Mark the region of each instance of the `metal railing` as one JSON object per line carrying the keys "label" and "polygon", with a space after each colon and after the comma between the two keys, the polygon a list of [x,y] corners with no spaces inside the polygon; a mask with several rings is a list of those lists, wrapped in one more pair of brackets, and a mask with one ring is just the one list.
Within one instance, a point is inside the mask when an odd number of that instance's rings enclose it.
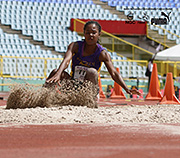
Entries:
{"label": "metal railing", "polygon": [[[0,56],[0,77],[5,78],[17,78],[38,79],[42,79],[46,78],[48,72],[47,67],[47,61],[50,60],[57,60],[61,61],[63,59],[61,58],[52,58],[34,57],[27,57],[9,56]],[[38,67],[33,67],[33,64],[39,64],[38,61],[39,60],[43,61],[43,63],[41,62],[43,72],[40,72],[41,75],[34,75],[33,71],[31,70],[36,69],[38,69]],[[19,74],[23,74],[21,71],[22,68],[23,65],[25,70],[28,71],[24,74],[27,74],[29,71],[29,75],[18,75]],[[7,72],[5,72],[3,71],[4,67],[5,66],[11,67],[11,71]],[[5,61],[5,59],[11,59],[11,61]],[[20,61],[23,59],[26,61],[24,62]],[[14,66],[9,66],[12,64]],[[21,67],[18,65],[21,64]],[[28,67],[29,68],[26,68],[24,67]],[[27,62],[28,60],[28,64]],[[54,68],[56,68],[55,66]]]}
{"label": "metal railing", "polygon": [[[7,56],[6,56],[0,56],[0,62],[1,60],[0,67],[0,77],[7,78],[26,78],[31,79],[33,78],[42,79],[46,78],[48,74],[50,71],[58,66],[62,60],[62,58],[52,58],[28,57]],[[155,61],[153,62],[158,64],[157,65],[159,75],[163,76],[163,74],[165,74],[169,72],[172,72],[174,77],[175,77],[179,76],[180,72],[180,61],[172,62],[174,61]],[[140,66],[145,67],[147,66],[148,62],[147,60],[112,60],[114,64],[115,67],[120,67],[124,64],[122,63],[126,63],[126,67],[127,67],[129,71],[132,71],[132,67],[131,66],[135,64],[136,65]],[[3,71],[3,67],[6,65],[8,61],[3,60],[5,59],[14,59],[13,62],[14,66],[15,64],[13,75],[10,74],[12,74],[10,70],[8,73],[8,74]],[[39,69],[37,66],[37,68],[32,65],[34,64],[38,64],[38,60],[41,60],[41,64],[42,66],[40,74],[43,74],[41,75],[34,75],[32,70],[35,69]],[[27,65],[28,64],[29,64],[28,68],[23,68],[28,72],[29,70],[29,75],[19,75],[17,74],[21,71],[20,68],[21,68],[22,70],[22,66]],[[51,61],[49,60],[54,60],[52,61],[58,60],[58,64],[53,67],[52,67],[48,69],[48,61]],[[17,65],[23,62],[22,61],[17,59],[28,59],[29,61],[29,63],[24,62],[24,64],[25,65],[21,64],[21,67],[20,67]],[[114,63],[116,62],[117,64]]]}
{"label": "metal railing", "polygon": [[[171,36],[175,36],[180,39],[180,36],[176,34],[171,32],[171,31],[165,29],[159,26],[154,24],[152,25],[151,23],[147,23],[147,32],[146,30],[147,34],[146,33],[147,38],[148,38],[162,45],[166,48],[169,48],[170,47],[167,42],[168,38],[167,39],[167,34],[170,34]],[[160,36],[158,37],[163,36],[163,41],[159,41],[157,38],[150,35],[148,29],[151,25],[157,28],[156,31],[158,31],[158,29],[162,30],[163,34],[162,35],[158,35]]]}

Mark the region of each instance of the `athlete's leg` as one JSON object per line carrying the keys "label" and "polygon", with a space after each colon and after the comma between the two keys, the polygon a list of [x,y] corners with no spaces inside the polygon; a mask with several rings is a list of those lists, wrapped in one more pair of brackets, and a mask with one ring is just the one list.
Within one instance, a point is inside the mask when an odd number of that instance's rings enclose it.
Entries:
{"label": "athlete's leg", "polygon": [[71,79],[72,77],[65,71],[63,71],[61,75],[61,76],[60,80],[67,79]]}
{"label": "athlete's leg", "polygon": [[98,73],[96,69],[92,68],[88,68],[87,72],[86,70],[85,80],[88,80],[92,82],[93,84],[98,85]]}
{"label": "athlete's leg", "polygon": [[[96,91],[97,99],[98,101],[99,99],[99,93],[98,78],[98,73],[96,69],[92,68],[88,68],[88,70],[86,72],[85,80],[91,81],[97,88],[97,93]],[[97,101],[95,107],[99,107],[97,105]]]}

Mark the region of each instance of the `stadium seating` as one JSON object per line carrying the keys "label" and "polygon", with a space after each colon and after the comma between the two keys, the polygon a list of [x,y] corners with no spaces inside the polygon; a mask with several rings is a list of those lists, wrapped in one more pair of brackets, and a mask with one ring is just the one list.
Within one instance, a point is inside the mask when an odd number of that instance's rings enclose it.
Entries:
{"label": "stadium seating", "polygon": [[[167,16],[169,13],[170,20],[168,23],[168,25],[159,25],[163,28],[177,35],[179,35],[180,30],[179,25],[180,27],[180,1],[178,0],[140,0],[129,0],[125,1],[119,0],[111,0],[107,1],[105,0],[101,0],[102,2],[106,2],[109,6],[114,7],[116,7],[116,10],[121,11],[122,11],[127,15],[128,15],[130,11],[132,13],[134,17],[133,19],[136,20],[143,20],[138,17],[140,17],[142,18],[145,12],[148,16],[148,21],[151,22],[151,19],[155,17],[156,18],[160,18],[160,17],[164,18],[164,16],[161,16],[161,12],[163,11]],[[168,39],[172,40],[176,40],[176,44],[180,44],[180,38],[167,32],[165,33],[168,37]],[[151,26],[151,29],[154,30],[158,30],[159,34],[164,35],[163,31],[159,28]]]}
{"label": "stadium seating", "polygon": [[[73,41],[80,40],[81,38],[76,32],[72,32],[67,29],[70,25],[70,18],[97,19],[116,19],[117,16],[110,14],[108,10],[103,10],[100,6],[96,6],[89,1],[72,1],[74,3],[70,3],[71,1],[60,1],[64,3],[41,3],[26,1],[23,2],[19,1],[1,1],[2,5],[3,11],[1,11],[1,23],[12,26],[12,29],[21,30],[24,35],[33,36],[33,39],[39,41],[45,41],[44,45],[50,46],[54,46],[56,51],[63,52],[66,50],[66,47],[63,47]],[[65,44],[58,41],[62,41],[62,39],[67,42]],[[61,45],[56,45],[55,42],[59,43]]]}
{"label": "stadium seating", "polygon": [[[70,19],[74,18],[110,20],[119,20],[115,14],[111,14],[108,10],[104,10],[100,5],[96,5],[90,0],[27,0],[21,1],[0,1],[0,15],[1,23],[6,25],[10,25],[12,29],[17,30],[21,30],[23,35],[32,36],[35,41],[43,41],[45,46],[51,47],[55,47],[55,50],[59,52],[65,52],[68,44],[74,41],[83,39],[76,32],[72,32],[68,29],[70,25]],[[62,58],[62,56],[58,56],[52,55],[51,51],[41,50],[40,46],[35,46],[31,44],[28,40],[23,40],[18,37],[18,35],[6,34],[0,28],[0,34],[1,38],[0,47],[2,51],[1,54],[4,56],[11,55],[9,56],[30,57],[46,57],[53,58],[55,57]],[[22,76],[27,76],[31,75],[38,76],[43,76],[44,70],[44,60],[40,59],[36,60],[37,63],[33,63],[36,61],[28,58],[23,59],[19,59],[16,69],[16,58],[12,58],[8,59],[4,58],[5,64],[3,67],[4,73],[7,74]],[[116,61],[114,63],[115,67],[120,67],[122,76],[125,77],[133,76],[137,76],[144,73],[144,69],[142,68],[138,70],[138,64],[133,65],[135,66],[137,71],[129,72],[132,70],[127,66],[128,62],[122,62]],[[51,70],[59,65],[59,60],[52,59],[47,61],[47,67],[46,73],[48,74]],[[113,53],[112,59],[119,60],[123,59]],[[107,71],[106,67],[102,65],[102,71]],[[32,72],[27,71],[32,66]],[[68,70],[70,72],[70,66]]]}

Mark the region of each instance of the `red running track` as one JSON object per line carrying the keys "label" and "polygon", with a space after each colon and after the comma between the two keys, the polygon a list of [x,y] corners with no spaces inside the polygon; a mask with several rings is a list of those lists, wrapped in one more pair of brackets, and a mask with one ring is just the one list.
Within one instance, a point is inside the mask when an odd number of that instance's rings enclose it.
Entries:
{"label": "red running track", "polygon": [[180,125],[171,125],[135,124],[113,125],[92,125],[75,124],[71,125],[37,125],[15,126],[0,127],[0,154],[2,158],[176,158],[180,157]]}

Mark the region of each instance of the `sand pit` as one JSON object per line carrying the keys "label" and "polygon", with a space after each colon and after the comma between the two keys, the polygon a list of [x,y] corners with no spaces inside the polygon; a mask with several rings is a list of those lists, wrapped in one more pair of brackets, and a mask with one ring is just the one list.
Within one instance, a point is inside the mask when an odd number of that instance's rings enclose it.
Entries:
{"label": "sand pit", "polygon": [[15,85],[11,90],[11,92],[7,102],[7,106],[0,106],[0,125],[7,124],[71,124],[75,123],[84,124],[110,124],[133,123],[180,123],[180,105],[123,105],[119,106],[97,107],[96,97],[97,89],[90,83],[79,84],[78,82],[74,81],[61,81],[61,88],[55,85],[50,88],[38,87],[33,87],[29,85]]}
{"label": "sand pit", "polygon": [[42,108],[40,107],[33,108],[17,109],[5,109],[5,105],[0,107],[0,124],[68,124],[75,123],[90,124],[94,123],[109,124],[132,123],[180,123],[180,105],[162,105],[150,106],[151,105],[138,106],[140,105],[122,106],[100,107],[96,108],[89,108],[85,106],[72,106],[68,106],[54,107],[47,108],[47,107]]}

